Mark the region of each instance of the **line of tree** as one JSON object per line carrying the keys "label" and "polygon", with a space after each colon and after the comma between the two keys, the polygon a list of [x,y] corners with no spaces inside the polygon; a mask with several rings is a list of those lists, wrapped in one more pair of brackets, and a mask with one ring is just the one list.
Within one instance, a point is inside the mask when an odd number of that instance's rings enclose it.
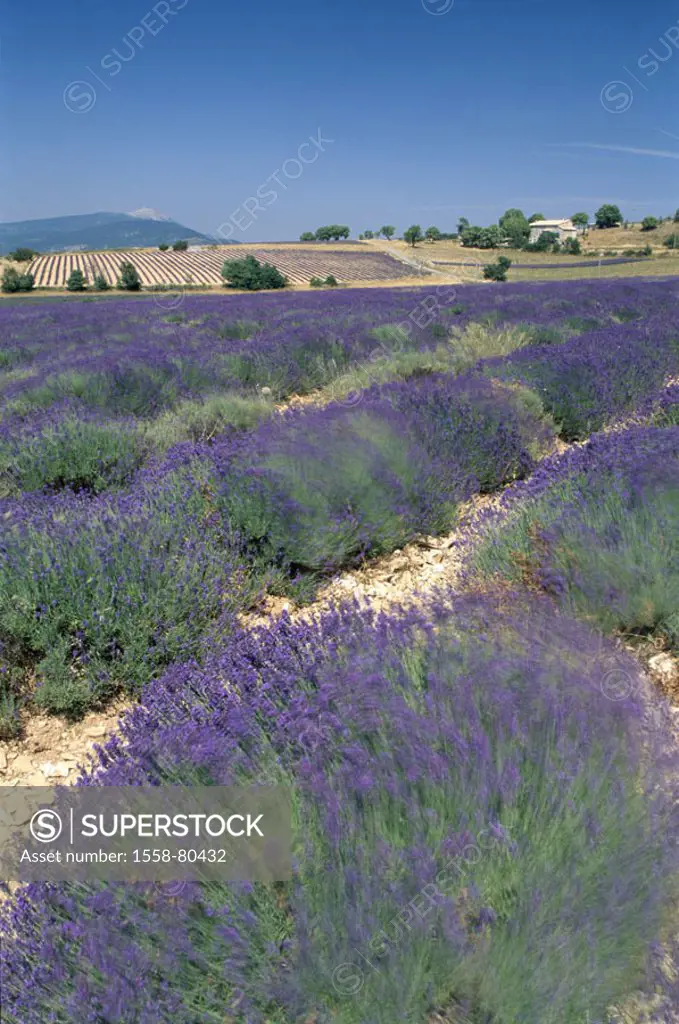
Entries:
{"label": "line of tree", "polygon": [[19,247],[8,254],[8,259],[17,262],[27,262],[39,255],[39,252],[28,247]]}
{"label": "line of tree", "polygon": [[[519,208],[510,208],[499,218],[498,223],[487,226],[471,225],[466,218],[461,217],[458,223],[458,233],[461,243],[465,247],[485,249],[497,249],[503,247],[519,250],[543,252],[556,251],[570,253],[576,255],[582,251],[578,238],[571,238],[561,243],[557,232],[543,231],[536,241],[530,242],[533,225],[546,219],[543,213],[537,212],[528,217]],[[588,213],[581,212],[573,215],[571,219],[575,226],[585,228],[589,225]]]}
{"label": "line of tree", "polygon": [[34,288],[35,280],[34,275],[30,273],[20,274],[14,267],[6,267],[3,273],[1,287],[2,292],[7,293],[25,292],[30,291]]}
{"label": "line of tree", "polygon": [[300,241],[336,241],[349,238],[350,234],[350,228],[345,225],[328,225],[320,227],[314,232],[308,231],[303,232],[300,236]]}

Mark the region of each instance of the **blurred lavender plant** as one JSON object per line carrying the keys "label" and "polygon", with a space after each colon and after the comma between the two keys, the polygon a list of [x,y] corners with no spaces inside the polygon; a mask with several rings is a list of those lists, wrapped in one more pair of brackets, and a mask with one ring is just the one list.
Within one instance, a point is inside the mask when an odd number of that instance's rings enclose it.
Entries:
{"label": "blurred lavender plant", "polygon": [[[314,623],[293,626],[285,619],[267,629],[237,634],[224,648],[215,648],[204,664],[176,665],[144,691],[143,706],[124,716],[121,735],[108,742],[95,772],[80,778],[85,785],[249,783],[273,778],[291,785],[295,810],[296,862],[294,882],[283,885],[191,885],[171,900],[142,886],[32,885],[0,912],[6,936],[0,961],[6,1020],[26,1024],[95,1020],[108,1024],[175,1021],[287,1024],[300,1019],[356,1024],[424,1021],[435,1008],[464,1007],[471,1017],[506,1024],[580,1024],[588,1010],[596,1020],[646,979],[645,965],[677,886],[676,758],[667,756],[672,739],[662,717],[648,730],[646,694],[634,661],[541,601],[507,593],[462,599],[446,594],[416,611],[388,616],[341,607]],[[410,919],[407,940],[395,930],[394,919],[485,828],[499,840],[460,877],[450,875],[430,914]],[[600,691],[601,676],[615,668],[640,680],[633,696],[612,704]],[[351,994],[338,991],[336,967],[362,964],[364,982]],[[378,970],[369,970],[355,951],[364,950]]]}

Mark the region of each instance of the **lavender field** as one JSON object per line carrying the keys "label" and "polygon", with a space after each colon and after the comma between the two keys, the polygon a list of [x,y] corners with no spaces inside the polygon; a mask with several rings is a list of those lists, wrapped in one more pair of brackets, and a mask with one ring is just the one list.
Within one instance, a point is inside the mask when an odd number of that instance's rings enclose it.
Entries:
{"label": "lavender field", "polygon": [[[8,1023],[240,1024],[612,1024],[671,1021],[679,986],[661,965],[674,955],[679,887],[676,742],[670,705],[647,671],[646,649],[679,656],[679,285],[671,281],[599,281],[213,297],[28,304],[0,308],[0,742],[20,739],[27,718],[40,712],[74,721],[124,695],[136,703],[78,783],[87,786],[281,783],[293,793],[295,859],[292,883],[188,884],[169,900],[147,885],[31,883],[0,906],[0,981]],[[414,538],[451,535],[463,566],[456,583],[388,612],[347,602],[247,629],[241,618],[269,594],[311,609],[322,584],[405,548]],[[647,1017],[629,1017],[633,993],[642,993]]]}

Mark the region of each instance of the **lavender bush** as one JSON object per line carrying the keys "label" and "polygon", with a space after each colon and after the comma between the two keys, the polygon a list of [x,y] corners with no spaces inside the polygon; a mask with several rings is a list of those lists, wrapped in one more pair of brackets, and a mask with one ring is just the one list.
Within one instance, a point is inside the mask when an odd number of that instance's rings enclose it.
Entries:
{"label": "lavender bush", "polygon": [[592,439],[589,445],[542,473],[525,492],[508,519],[501,519],[481,542],[473,558],[474,566],[485,575],[499,573],[511,579],[531,582],[555,596],[565,607],[609,631],[658,632],[679,646],[679,428],[658,429],[634,428]]}
{"label": "lavender bush", "polygon": [[220,616],[227,632],[231,614],[249,600],[256,585],[227,541],[211,490],[209,466],[191,450],[177,451],[167,462],[150,467],[134,488],[115,496],[103,495],[94,499],[68,491],[59,496],[4,503],[4,530],[0,548],[0,641],[5,660],[35,670],[38,684],[36,703],[51,711],[76,716],[107,699],[122,687],[134,692],[168,663],[194,654],[209,623]]}
{"label": "lavender bush", "polygon": [[643,326],[627,325],[616,330],[595,331],[560,346],[526,348],[501,360],[490,360],[485,365],[486,373],[507,380],[518,380],[535,390],[557,422],[565,440],[582,439],[614,418],[633,411],[661,389],[667,378],[679,371],[679,335],[676,326],[665,320],[657,318],[645,322]]}
{"label": "lavender bush", "polygon": [[[144,886],[32,886],[4,909],[1,972],[5,1020],[25,1024],[201,1022],[385,1024],[426,1020],[434,1008],[456,1005],[462,1016],[497,1023],[574,1024],[599,1019],[645,978],[645,963],[674,891],[677,828],[672,759],[663,756],[670,741],[664,713],[648,729],[647,698],[634,661],[542,602],[516,595],[461,599],[446,595],[418,611],[389,617],[339,608],[312,625],[278,625],[238,636],[199,665],[175,666],[145,691],[143,706],[124,717],[121,737],[110,741],[87,785],[190,784],[197,779],[227,784],[277,779],[291,785],[295,809],[296,859],[294,882],[283,885],[192,885],[172,900]],[[601,679],[611,670],[629,675],[634,696],[612,703],[602,694]]]}
{"label": "lavender bush", "polygon": [[147,452],[133,420],[108,420],[80,409],[75,411],[67,404],[63,407],[55,406],[29,423],[10,418],[0,423],[0,495],[4,497],[20,495],[22,491],[58,490],[66,488],[97,494],[104,490],[129,483],[144,461]]}
{"label": "lavender bush", "polygon": [[457,505],[471,494],[493,489],[528,472],[537,454],[552,436],[542,416],[540,404],[480,378],[438,375],[369,390],[358,407],[349,409],[333,405],[310,411],[294,411],[282,418],[266,422],[243,450],[240,464],[230,469],[224,482],[224,501],[230,522],[269,561],[277,560],[291,570],[328,570],[364,556],[398,547],[418,532],[439,532],[452,524]]}

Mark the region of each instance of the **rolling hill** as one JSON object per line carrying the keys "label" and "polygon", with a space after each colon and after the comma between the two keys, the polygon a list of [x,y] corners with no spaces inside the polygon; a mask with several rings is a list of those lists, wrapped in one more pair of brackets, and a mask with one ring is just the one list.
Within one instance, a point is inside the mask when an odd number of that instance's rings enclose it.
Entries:
{"label": "rolling hill", "polygon": [[14,222],[0,224],[0,254],[5,254],[21,246],[29,247],[41,252],[75,250],[91,250],[156,246],[164,242],[171,243],[179,239],[184,239],[191,243],[214,243],[214,238],[187,227],[147,207],[134,213],[101,212],[89,214]]}

